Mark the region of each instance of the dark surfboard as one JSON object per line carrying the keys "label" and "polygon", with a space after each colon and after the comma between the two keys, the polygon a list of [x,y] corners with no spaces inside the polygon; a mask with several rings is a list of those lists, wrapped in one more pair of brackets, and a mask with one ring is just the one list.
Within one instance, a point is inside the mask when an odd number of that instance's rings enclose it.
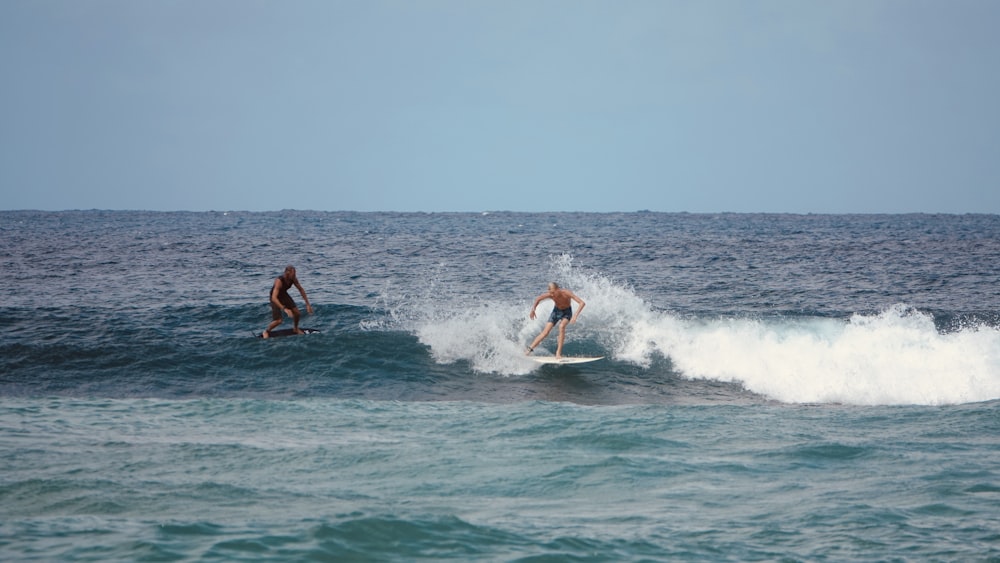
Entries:
{"label": "dark surfboard", "polygon": [[[295,336],[294,329],[290,328],[285,329],[273,330],[269,332],[269,338],[283,337],[290,336]],[[317,329],[307,328],[301,328],[304,334],[312,334],[321,332]],[[261,333],[256,334],[257,338],[261,338],[263,337]]]}

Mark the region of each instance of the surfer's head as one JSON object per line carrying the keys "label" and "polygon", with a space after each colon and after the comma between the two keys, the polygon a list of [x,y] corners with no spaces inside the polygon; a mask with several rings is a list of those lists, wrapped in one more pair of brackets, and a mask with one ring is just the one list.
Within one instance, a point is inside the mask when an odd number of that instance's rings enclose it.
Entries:
{"label": "surfer's head", "polygon": [[554,292],[559,290],[559,286],[557,283],[553,282],[549,282],[548,287],[548,288],[550,292]]}
{"label": "surfer's head", "polygon": [[289,280],[293,280],[296,279],[296,270],[292,265],[287,265],[284,271],[284,277]]}

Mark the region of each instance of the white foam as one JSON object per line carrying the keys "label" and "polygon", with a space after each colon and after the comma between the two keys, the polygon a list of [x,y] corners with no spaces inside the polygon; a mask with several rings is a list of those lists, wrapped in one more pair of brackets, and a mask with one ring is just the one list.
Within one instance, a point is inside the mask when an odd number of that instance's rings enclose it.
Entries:
{"label": "white foam", "polygon": [[464,308],[449,315],[438,315],[434,318],[421,320],[416,325],[415,332],[420,341],[429,347],[434,360],[441,363],[453,363],[459,361],[468,361],[474,370],[481,373],[494,373],[516,375],[528,373],[534,366],[524,358],[523,335],[524,323],[517,320],[526,313],[507,305],[493,305],[486,303],[476,308]]}
{"label": "white foam", "polygon": [[681,321],[666,314],[635,324],[625,345],[614,351],[614,357],[647,366],[655,353],[669,357],[678,371],[686,377],[743,383],[746,389],[788,403],[838,403],[864,405],[914,404],[931,405],[977,402],[1000,398],[1000,330],[979,325],[948,334],[938,333],[931,316],[898,305],[876,315],[855,315],[848,321],[822,318],[769,320],[737,319]]}
{"label": "white foam", "polygon": [[[596,342],[612,360],[650,368],[658,356],[667,357],[682,377],[741,383],[748,390],[788,403],[838,403],[862,405],[920,404],[925,405],[956,404],[1000,399],[1000,329],[987,326],[971,326],[952,333],[939,333],[931,316],[899,304],[875,315],[854,315],[851,319],[804,318],[749,319],[745,318],[685,319],[650,306],[625,283],[575,267],[572,258],[564,255],[553,261],[552,279],[577,293],[588,303],[578,322],[569,327],[569,340]],[[428,345],[436,362],[468,361],[476,372],[519,375],[538,368],[523,357],[524,346],[540,331],[547,317],[546,304],[540,305],[536,321],[527,320],[533,294],[518,303],[485,302],[474,308],[447,304],[468,301],[450,296],[423,299],[406,315],[421,342]],[[554,333],[539,349],[554,351]]]}

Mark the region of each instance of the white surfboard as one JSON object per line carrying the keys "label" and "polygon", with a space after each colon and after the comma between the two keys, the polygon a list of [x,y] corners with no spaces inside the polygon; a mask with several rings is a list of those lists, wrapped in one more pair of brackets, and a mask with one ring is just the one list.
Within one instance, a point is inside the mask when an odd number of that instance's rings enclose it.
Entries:
{"label": "white surfboard", "polygon": [[529,359],[541,364],[575,364],[592,362],[603,359],[605,356],[583,357],[565,357],[557,358],[554,356],[528,356]]}

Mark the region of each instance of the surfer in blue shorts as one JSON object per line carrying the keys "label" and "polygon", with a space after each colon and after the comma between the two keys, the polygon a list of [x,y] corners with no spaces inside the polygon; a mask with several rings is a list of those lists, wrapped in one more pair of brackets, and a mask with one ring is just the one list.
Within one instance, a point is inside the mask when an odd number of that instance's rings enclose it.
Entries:
{"label": "surfer in blue shorts", "polygon": [[308,313],[312,314],[313,310],[305,291],[298,281],[295,268],[289,265],[285,269],[283,275],[275,279],[270,294],[270,302],[272,313],[272,321],[261,336],[267,339],[270,335],[270,331],[283,322],[283,312],[292,318],[294,323],[293,331],[297,334],[304,333],[299,327],[300,311],[287,291],[293,287],[297,288],[305,303]]}
{"label": "surfer in blue shorts", "polygon": [[[555,282],[549,282],[548,291],[535,299],[530,311],[529,318],[534,320],[537,316],[535,311],[540,302],[550,298],[554,303],[554,308],[547,323],[542,331],[534,340],[526,351],[526,355],[530,355],[536,346],[547,337],[555,326],[559,327],[557,351],[554,357],[561,358],[563,345],[565,340],[565,331],[568,324],[576,322],[586,303],[571,291],[559,287]],[[579,307],[574,315],[572,304],[575,300]]]}

